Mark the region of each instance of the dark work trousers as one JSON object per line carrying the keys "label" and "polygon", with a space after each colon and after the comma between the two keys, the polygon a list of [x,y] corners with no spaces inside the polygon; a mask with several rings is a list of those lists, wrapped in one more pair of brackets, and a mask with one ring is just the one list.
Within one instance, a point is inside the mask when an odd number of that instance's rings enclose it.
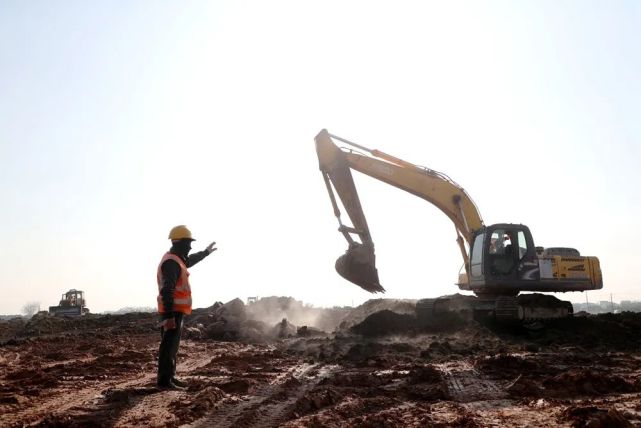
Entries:
{"label": "dark work trousers", "polygon": [[180,342],[183,323],[183,314],[176,312],[175,315],[176,329],[166,330],[161,326],[161,341],[159,350],[158,369],[158,374],[157,381],[159,385],[167,385],[175,375],[176,371],[176,360]]}

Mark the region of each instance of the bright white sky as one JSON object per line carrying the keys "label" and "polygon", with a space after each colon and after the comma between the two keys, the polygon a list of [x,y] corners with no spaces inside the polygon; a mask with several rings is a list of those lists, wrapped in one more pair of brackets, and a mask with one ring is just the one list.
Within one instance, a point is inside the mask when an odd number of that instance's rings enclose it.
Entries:
{"label": "bright white sky", "polygon": [[[15,0],[0,3],[0,216],[4,239],[0,251],[0,313],[19,313],[26,301],[40,301],[43,307],[56,304],[61,293],[71,288],[84,289],[92,312],[155,304],[157,263],[168,248],[167,232],[175,224],[187,224],[196,235],[195,251],[216,240],[220,250],[190,271],[196,308],[237,297],[287,295],[320,306],[359,304],[373,296],[337,276],[333,264],[347,246],[339,232],[318,167],[313,138],[322,127],[342,137],[446,173],[465,188],[476,202],[486,223],[511,222],[528,224],[538,246],[575,246],[585,255],[599,255],[605,279],[604,290],[590,293],[589,300],[640,299],[641,184],[641,4],[635,1],[413,2],[194,1],[26,2]],[[427,202],[360,175],[357,181],[377,250],[378,270],[388,298],[417,298],[451,294],[462,263],[450,220]],[[564,295],[572,301],[586,301],[583,293]]]}

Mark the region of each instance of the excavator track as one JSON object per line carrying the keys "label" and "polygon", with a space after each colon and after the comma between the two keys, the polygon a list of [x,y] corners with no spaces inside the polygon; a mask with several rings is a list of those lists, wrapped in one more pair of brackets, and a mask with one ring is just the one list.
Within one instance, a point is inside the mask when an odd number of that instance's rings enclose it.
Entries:
{"label": "excavator track", "polygon": [[519,314],[519,308],[516,297],[506,296],[498,296],[494,302],[494,316],[497,321],[502,322],[515,321],[520,319]]}
{"label": "excavator track", "polygon": [[567,301],[563,301],[553,296],[536,293],[517,296],[484,296],[480,297],[457,295],[435,298],[421,299],[416,304],[416,314],[419,327],[431,327],[441,324],[450,319],[452,314],[456,314],[459,319],[469,319],[473,318],[479,321],[491,320],[503,323],[519,322],[525,324],[535,322],[568,317],[573,314],[572,304]]}
{"label": "excavator track", "polygon": [[521,316],[520,319],[526,322],[541,321],[568,317],[573,315],[573,307],[571,302],[558,299],[554,296],[541,294],[537,293],[520,295],[516,298]]}

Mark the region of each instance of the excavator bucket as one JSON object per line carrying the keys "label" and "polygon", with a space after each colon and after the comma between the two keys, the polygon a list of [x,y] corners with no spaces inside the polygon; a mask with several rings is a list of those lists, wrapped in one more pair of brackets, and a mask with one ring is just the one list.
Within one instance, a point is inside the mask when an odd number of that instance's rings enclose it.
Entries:
{"label": "excavator bucket", "polygon": [[375,264],[375,256],[372,248],[365,245],[353,242],[344,255],[340,256],[336,261],[335,267],[337,272],[344,278],[371,293],[386,292],[379,282],[378,273]]}

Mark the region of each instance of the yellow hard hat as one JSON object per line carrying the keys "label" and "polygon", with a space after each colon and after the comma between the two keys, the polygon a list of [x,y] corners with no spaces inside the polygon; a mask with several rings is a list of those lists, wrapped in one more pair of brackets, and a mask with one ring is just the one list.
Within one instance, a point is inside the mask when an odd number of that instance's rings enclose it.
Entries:
{"label": "yellow hard hat", "polygon": [[188,239],[193,241],[194,239],[190,230],[184,225],[179,225],[172,228],[169,234],[169,239],[174,240]]}

